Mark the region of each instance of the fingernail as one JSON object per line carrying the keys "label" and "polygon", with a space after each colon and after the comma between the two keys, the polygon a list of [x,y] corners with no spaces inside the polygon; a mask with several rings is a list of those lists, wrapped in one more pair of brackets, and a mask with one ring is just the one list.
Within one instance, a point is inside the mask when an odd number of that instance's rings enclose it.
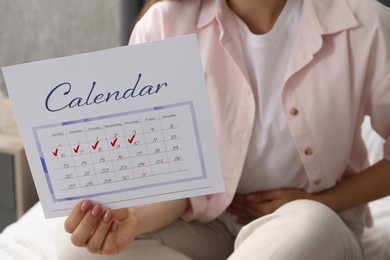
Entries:
{"label": "fingernail", "polygon": [[115,220],[114,220],[112,224],[111,225],[111,231],[114,232],[117,230],[119,226],[119,222]]}
{"label": "fingernail", "polygon": [[89,209],[90,205],[90,203],[87,199],[85,202],[84,200],[80,207],[80,210],[83,212]]}
{"label": "fingernail", "polygon": [[113,215],[111,210],[107,210],[104,214],[103,219],[104,222],[108,223],[111,219]]}
{"label": "fingernail", "polygon": [[96,204],[93,208],[92,211],[92,215],[96,217],[97,216],[100,214],[101,210],[101,209],[100,205]]}

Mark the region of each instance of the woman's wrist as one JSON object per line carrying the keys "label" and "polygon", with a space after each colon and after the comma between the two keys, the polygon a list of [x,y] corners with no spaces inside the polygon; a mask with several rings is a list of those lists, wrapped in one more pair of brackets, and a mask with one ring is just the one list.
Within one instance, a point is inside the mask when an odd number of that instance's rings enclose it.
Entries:
{"label": "woman's wrist", "polygon": [[388,184],[390,181],[390,161],[382,160],[358,174],[350,176],[344,179],[333,187],[317,193],[309,194],[310,198],[326,205],[332,209],[337,213],[340,213],[347,210],[380,198],[385,196],[390,195],[390,190]]}
{"label": "woman's wrist", "polygon": [[134,209],[135,208],[128,208],[129,220],[132,225],[132,229],[135,235],[139,235],[141,234],[140,225],[140,221],[139,217],[135,214]]}

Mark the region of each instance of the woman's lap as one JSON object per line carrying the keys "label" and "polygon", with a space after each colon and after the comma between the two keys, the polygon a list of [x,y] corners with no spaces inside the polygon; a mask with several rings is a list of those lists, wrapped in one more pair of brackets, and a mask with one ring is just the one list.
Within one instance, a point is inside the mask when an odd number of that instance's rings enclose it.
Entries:
{"label": "woman's lap", "polygon": [[321,260],[357,260],[364,259],[363,251],[358,237],[342,220],[334,211],[324,205],[317,202],[306,200],[298,200],[286,204],[273,213],[252,222],[243,228],[237,236],[235,244],[235,250],[229,260],[244,259],[279,259],[302,260],[316,259]]}
{"label": "woman's lap", "polygon": [[91,254],[86,249],[74,247],[70,241],[70,235],[65,233],[62,226],[59,227],[57,233],[57,250],[58,260],[72,259],[95,260],[101,260],[105,259],[114,260],[127,260],[132,259],[141,260],[158,259],[181,260],[195,259],[204,260],[219,260],[227,259],[233,250],[234,244],[234,238],[220,221],[216,220],[208,223],[188,222],[178,219],[175,223],[165,228],[155,232],[138,236],[132,245],[130,246],[120,254],[114,257],[107,257]]}
{"label": "woman's lap", "polygon": [[[167,227],[159,231],[139,236],[135,242],[118,256],[106,258],[111,260],[134,259],[140,260],[155,259],[185,260],[190,259],[196,260],[243,259],[298,259],[302,260],[309,259],[364,259],[359,239],[338,216],[332,210],[321,204],[315,202],[302,200],[289,203],[279,209],[275,212],[252,222],[241,230],[236,240],[223,223],[217,220],[208,223],[186,222],[179,220]],[[73,247],[68,236],[60,226],[57,237],[58,260],[67,259],[106,259],[105,257],[89,254],[86,249]],[[233,253],[234,243],[236,248]]]}

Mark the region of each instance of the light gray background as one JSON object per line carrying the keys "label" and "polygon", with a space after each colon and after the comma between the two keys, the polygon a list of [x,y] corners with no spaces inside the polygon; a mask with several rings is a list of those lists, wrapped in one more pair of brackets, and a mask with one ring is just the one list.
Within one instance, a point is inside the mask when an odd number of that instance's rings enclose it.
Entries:
{"label": "light gray background", "polygon": [[[134,18],[142,4],[143,0],[26,0],[0,0],[0,67],[44,59],[64,56],[114,47],[127,44]],[[2,73],[0,73],[0,91],[5,89]],[[390,0],[380,0],[383,4],[390,5]]]}
{"label": "light gray background", "polygon": [[[125,1],[119,0],[29,0],[0,0],[0,67],[44,59],[64,56],[114,47],[126,44],[131,24],[129,16],[134,15],[133,5],[140,1],[130,0]],[[0,73],[0,88],[5,90],[2,73]]]}

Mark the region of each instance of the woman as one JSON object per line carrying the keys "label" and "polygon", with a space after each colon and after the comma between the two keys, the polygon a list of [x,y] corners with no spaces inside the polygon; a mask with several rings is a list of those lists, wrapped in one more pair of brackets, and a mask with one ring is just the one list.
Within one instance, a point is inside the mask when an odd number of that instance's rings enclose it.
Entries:
{"label": "woman", "polygon": [[[365,226],[371,226],[371,219],[366,203],[389,194],[390,168],[390,12],[375,0],[288,0],[195,0],[191,1],[152,1],[147,5],[148,9],[135,27],[130,40],[130,44],[167,38],[190,33],[197,33],[223,169],[226,193],[185,199],[120,210],[105,209],[88,201],[80,201],[65,222],[65,230],[70,234],[72,243],[82,249],[77,249],[63,242],[65,238],[59,237],[59,259],[73,259],[78,255],[92,259],[114,254],[119,259],[241,259],[365,259],[359,240]],[[369,115],[374,129],[386,140],[383,160],[369,167],[367,161],[367,153],[361,137],[360,126],[365,115]],[[88,255],[87,251],[101,255]]]}

